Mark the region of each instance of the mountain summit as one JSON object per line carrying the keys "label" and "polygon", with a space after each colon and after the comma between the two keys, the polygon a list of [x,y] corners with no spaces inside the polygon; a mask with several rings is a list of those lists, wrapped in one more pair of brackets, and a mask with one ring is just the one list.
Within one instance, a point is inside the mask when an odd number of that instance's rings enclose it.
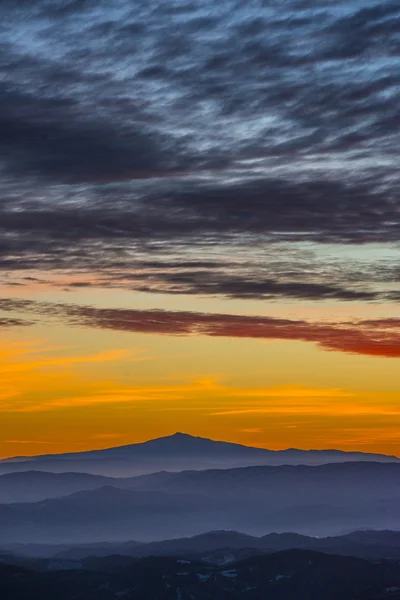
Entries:
{"label": "mountain summit", "polygon": [[399,458],[392,456],[333,450],[303,450],[299,449],[271,450],[193,436],[186,433],[178,432],[171,435],[138,443],[98,450],[31,457],[21,457],[0,461],[0,474],[15,471],[37,470],[55,472],[83,472],[111,476],[127,476],[153,473],[159,471],[203,470],[213,468],[229,468],[258,465],[316,465],[330,463],[359,461],[390,462],[400,462]]}
{"label": "mountain summit", "polygon": [[180,432],[177,432],[171,435],[146,441],[142,443],[134,444],[112,448],[106,450],[90,451],[87,454],[93,455],[103,453],[110,455],[125,457],[129,457],[132,455],[150,456],[161,451],[175,453],[181,458],[189,455],[202,457],[209,456],[213,458],[235,456],[241,457],[246,456],[251,456],[264,457],[268,454],[275,454],[274,451],[222,441],[217,441]]}

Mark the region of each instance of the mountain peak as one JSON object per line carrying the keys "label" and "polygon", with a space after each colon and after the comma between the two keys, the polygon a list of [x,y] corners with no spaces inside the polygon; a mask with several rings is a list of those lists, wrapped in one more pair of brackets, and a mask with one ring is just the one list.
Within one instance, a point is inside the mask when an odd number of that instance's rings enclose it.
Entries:
{"label": "mountain peak", "polygon": [[59,472],[77,472],[113,476],[122,476],[143,475],[163,471],[173,472],[187,470],[219,469],[263,465],[275,466],[282,465],[316,465],[343,462],[400,462],[398,457],[375,454],[365,454],[358,452],[346,452],[334,450],[306,450],[300,449],[272,450],[202,437],[178,431],[169,435],[142,442],[102,449],[56,455],[46,455],[24,458],[12,463],[0,461],[0,474],[12,471],[24,471],[29,470]]}
{"label": "mountain peak", "polygon": [[215,440],[203,437],[192,435],[178,431],[170,435],[150,440],[141,444],[124,447],[128,452],[151,453],[162,453],[162,456],[166,457],[168,453],[186,461],[190,457],[197,457],[212,460],[235,458],[239,459],[244,456],[263,456],[268,454],[268,450],[249,447],[238,444]]}

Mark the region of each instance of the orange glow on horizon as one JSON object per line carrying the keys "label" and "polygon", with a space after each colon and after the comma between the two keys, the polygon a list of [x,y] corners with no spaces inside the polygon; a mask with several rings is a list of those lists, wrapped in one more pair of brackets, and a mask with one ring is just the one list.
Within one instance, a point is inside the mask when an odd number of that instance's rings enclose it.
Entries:
{"label": "orange glow on horizon", "polygon": [[[332,448],[377,452],[400,455],[400,382],[397,357],[400,347],[395,329],[371,327],[372,337],[363,339],[366,329],[358,328],[358,338],[350,336],[353,322],[371,319],[400,318],[399,306],[395,304],[284,302],[261,303],[257,301],[142,294],[132,294],[122,290],[78,286],[73,293],[63,291],[62,286],[89,280],[83,275],[53,275],[50,282],[43,273],[30,273],[44,282],[32,281],[12,291],[16,298],[63,305],[141,311],[164,309],[162,327],[166,324],[165,333],[157,329],[157,316],[146,317],[146,332],[132,330],[131,323],[112,321],[109,329],[95,323],[70,323],[56,312],[50,316],[34,310],[25,314],[23,310],[4,312],[1,316],[32,320],[33,326],[1,328],[0,365],[0,457],[86,450],[128,444],[183,431],[193,435],[273,449],[298,448]],[[302,320],[298,337],[290,331],[290,322]],[[282,326],[268,325],[268,319],[283,319]],[[265,324],[245,319],[252,316],[265,320]],[[136,314],[134,325],[140,324],[141,314]],[[174,329],[182,328],[183,334],[173,335]],[[391,341],[389,347],[384,345],[389,334]]]}
{"label": "orange glow on horizon", "polygon": [[[228,353],[211,372],[212,358],[199,353],[194,363],[189,352],[180,355],[181,371],[168,371],[168,354],[155,354],[151,346],[116,348],[94,351],[93,346],[102,339],[93,331],[88,347],[50,344],[42,340],[10,341],[0,353],[0,374],[3,384],[0,396],[0,418],[3,425],[0,434],[0,457],[86,450],[128,444],[166,435],[178,430],[205,437],[273,449],[283,449],[288,447],[311,448],[332,448],[400,454],[400,392],[396,390],[394,370],[392,376],[393,386],[387,385],[371,391],[360,385],[359,377],[350,387],[348,380],[334,386],[325,366],[317,379],[311,371],[305,379],[300,368],[292,381],[282,384],[282,375],[250,371],[238,378],[223,368],[233,361],[241,358]],[[279,344],[261,344],[256,340],[249,340],[248,349],[271,360],[279,349]],[[199,347],[200,342],[196,339],[176,340],[166,337],[163,343],[172,348],[173,344]],[[305,350],[309,349],[310,357],[331,359],[338,356],[298,343]],[[219,346],[228,352],[229,340],[219,340]],[[377,359],[356,356],[355,361],[373,361]],[[116,333],[101,334],[115,342]],[[194,364],[201,368],[201,374],[189,370]],[[213,340],[206,339],[202,343],[208,348]],[[166,362],[164,372],[160,367],[160,359]],[[144,336],[136,336],[135,341],[144,341]],[[171,364],[177,364],[172,350]],[[391,361],[379,363],[388,366]]]}

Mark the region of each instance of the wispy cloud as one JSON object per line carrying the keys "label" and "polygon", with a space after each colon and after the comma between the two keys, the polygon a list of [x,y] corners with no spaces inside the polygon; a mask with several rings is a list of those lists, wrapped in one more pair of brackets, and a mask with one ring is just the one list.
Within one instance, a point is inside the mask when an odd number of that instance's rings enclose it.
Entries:
{"label": "wispy cloud", "polygon": [[[0,366],[0,372],[4,376],[9,373],[24,372],[50,367],[54,368],[63,367],[88,363],[97,363],[126,360],[130,361],[143,360],[147,358],[128,350],[111,350],[100,352],[95,354],[78,356],[74,355],[41,360],[5,361]],[[10,357],[16,357],[13,352]],[[3,356],[5,359],[7,355]]]}
{"label": "wispy cloud", "polygon": [[243,433],[249,433],[254,434],[263,433],[264,430],[261,428],[246,428],[238,430]]}
{"label": "wispy cloud", "polygon": [[[398,261],[394,257],[383,270],[371,264],[370,244],[395,245],[399,240],[398,105],[398,33],[399,7],[395,1],[316,3],[300,11],[296,0],[264,6],[227,0],[217,7],[211,0],[195,6],[182,0],[179,11],[159,1],[134,6],[127,0],[104,0],[101,4],[71,2],[62,7],[46,0],[37,0],[27,19],[21,19],[19,2],[1,2],[0,21],[14,26],[0,30],[1,56],[0,176],[2,188],[0,215],[0,270],[7,285],[26,285],[29,280],[17,280],[16,272],[41,270],[46,281],[56,272],[69,270],[72,275],[70,289],[93,285],[119,285],[153,293],[217,294],[237,298],[289,298],[374,301],[384,298],[399,302]],[[334,263],[318,263],[310,278],[310,263],[282,258],[276,243],[289,247],[302,241],[316,246],[357,244],[366,251],[363,269],[351,268],[342,253]],[[245,250],[252,260],[238,271],[229,259]],[[261,267],[256,248],[267,249]],[[214,249],[212,260],[204,260],[204,253]]]}
{"label": "wispy cloud", "polygon": [[0,328],[19,327],[24,327],[32,325],[34,323],[25,320],[13,318],[0,318]]}
{"label": "wispy cloud", "polygon": [[2,443],[9,444],[13,444],[30,445],[34,444],[45,445],[50,445],[54,443],[53,441],[49,441],[33,439],[28,440],[10,439],[8,440],[3,440]]}
{"label": "wispy cloud", "polygon": [[32,313],[46,317],[60,319],[69,324],[93,328],[107,329],[125,332],[187,336],[229,337],[277,340],[291,340],[315,343],[325,350],[392,358],[400,358],[400,319],[394,318],[349,321],[330,323],[268,317],[207,313],[152,310],[111,309],[69,304],[44,303],[24,300],[0,299],[0,310]]}

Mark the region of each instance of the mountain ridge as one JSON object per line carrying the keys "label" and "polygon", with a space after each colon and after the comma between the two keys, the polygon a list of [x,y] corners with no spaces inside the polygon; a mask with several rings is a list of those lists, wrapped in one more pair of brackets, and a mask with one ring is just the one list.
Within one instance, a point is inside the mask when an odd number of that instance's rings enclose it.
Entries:
{"label": "mountain ridge", "polygon": [[204,532],[190,537],[165,539],[151,542],[141,542],[133,539],[121,542],[104,542],[73,544],[7,544],[0,549],[0,554],[7,552],[19,557],[55,558],[65,560],[79,560],[91,557],[121,556],[140,557],[185,555],[223,564],[233,563],[244,550],[248,555],[262,553],[278,552],[287,550],[300,549],[317,551],[329,554],[338,554],[363,558],[400,560],[400,531],[386,530],[357,530],[350,533],[336,536],[314,537],[291,532],[276,533],[271,532],[261,536],[252,536],[238,531],[225,529]]}
{"label": "mountain ridge", "polygon": [[125,477],[162,471],[205,470],[212,468],[231,468],[262,465],[307,464],[311,465],[357,461],[363,462],[400,463],[400,458],[390,455],[326,449],[320,450],[310,449],[306,450],[289,448],[282,450],[273,450],[205,438],[184,433],[177,432],[171,435],[132,444],[107,448],[68,453],[6,458],[0,460],[0,474],[18,471],[35,470],[54,472],[66,471],[88,473],[96,475]]}
{"label": "mountain ridge", "polygon": [[[0,504],[42,501],[48,499],[67,496],[76,492],[94,490],[109,487],[142,491],[161,490],[169,491],[175,488],[181,493],[194,486],[195,493],[204,491],[209,488],[216,490],[222,486],[222,490],[233,481],[241,481],[243,485],[264,485],[269,481],[274,487],[286,484],[296,485],[300,477],[304,485],[331,484],[335,481],[352,485],[357,480],[366,482],[372,478],[377,482],[387,482],[388,477],[396,477],[400,470],[400,463],[392,462],[350,461],[323,464],[299,465],[255,465],[235,467],[213,468],[205,470],[187,469],[178,472],[164,470],[146,474],[124,477],[111,477],[80,472],[64,472],[56,473],[34,469],[0,474]],[[396,498],[400,496],[400,486],[394,490]],[[394,502],[392,496],[381,501]],[[239,487],[235,493],[240,496],[241,492]]]}

